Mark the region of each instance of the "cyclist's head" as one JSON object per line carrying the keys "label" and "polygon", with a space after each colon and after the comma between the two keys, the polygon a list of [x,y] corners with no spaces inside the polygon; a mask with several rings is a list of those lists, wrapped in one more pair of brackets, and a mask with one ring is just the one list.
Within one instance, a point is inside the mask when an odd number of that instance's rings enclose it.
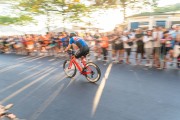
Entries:
{"label": "cyclist's head", "polygon": [[74,32],[70,33],[70,38],[71,38],[75,36],[76,36],[78,35]]}

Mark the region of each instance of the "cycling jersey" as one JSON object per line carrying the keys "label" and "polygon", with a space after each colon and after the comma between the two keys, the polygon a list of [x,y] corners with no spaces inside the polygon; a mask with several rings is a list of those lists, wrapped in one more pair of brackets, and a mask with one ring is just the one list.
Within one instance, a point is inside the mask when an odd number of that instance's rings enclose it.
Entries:
{"label": "cycling jersey", "polygon": [[77,45],[79,49],[80,48],[81,49],[82,48],[89,45],[87,45],[87,44],[82,38],[78,37],[74,37],[70,38],[70,40],[69,44],[71,44],[72,46],[73,43]]}
{"label": "cycling jersey", "polygon": [[81,58],[79,57],[84,56],[85,57],[89,52],[89,48],[87,44],[82,38],[78,37],[73,37],[71,38],[70,39],[69,44],[73,44],[73,43],[77,45],[79,49],[76,53],[75,56],[77,58]]}

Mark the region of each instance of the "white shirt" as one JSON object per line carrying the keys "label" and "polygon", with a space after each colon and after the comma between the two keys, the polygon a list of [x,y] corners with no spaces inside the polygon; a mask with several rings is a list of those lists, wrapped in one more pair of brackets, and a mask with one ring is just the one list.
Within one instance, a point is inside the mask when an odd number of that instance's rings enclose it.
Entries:
{"label": "white shirt", "polygon": [[161,43],[160,45],[160,41],[163,37],[163,31],[156,31],[158,32],[153,32],[154,46],[155,47],[160,47]]}
{"label": "white shirt", "polygon": [[153,37],[151,36],[144,36],[143,39],[144,44],[145,42],[144,47],[145,48],[153,48],[153,41],[152,43]]}
{"label": "white shirt", "polygon": [[124,42],[124,48],[132,48],[125,42],[128,41],[128,37],[124,36],[121,37],[121,38]]}

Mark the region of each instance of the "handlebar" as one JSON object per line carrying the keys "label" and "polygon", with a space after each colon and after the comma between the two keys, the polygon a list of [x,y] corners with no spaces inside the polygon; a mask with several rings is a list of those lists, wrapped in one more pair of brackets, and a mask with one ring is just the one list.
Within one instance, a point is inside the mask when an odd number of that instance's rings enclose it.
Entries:
{"label": "handlebar", "polygon": [[66,52],[70,55],[75,55],[75,51],[71,49],[67,51]]}

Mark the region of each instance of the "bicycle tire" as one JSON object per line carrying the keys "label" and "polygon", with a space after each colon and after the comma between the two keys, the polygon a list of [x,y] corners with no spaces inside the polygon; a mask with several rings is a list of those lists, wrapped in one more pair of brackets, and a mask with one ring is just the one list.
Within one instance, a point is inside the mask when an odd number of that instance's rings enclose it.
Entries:
{"label": "bicycle tire", "polygon": [[[91,77],[87,75],[85,75],[86,79],[90,82],[94,83],[98,81],[99,81],[99,80],[101,77],[101,71],[99,67],[94,63],[92,62],[90,62],[86,64],[85,70],[89,68],[87,67],[91,67],[90,66],[95,68],[95,69],[97,72],[97,78],[96,76],[93,80],[92,77],[92,76]],[[91,71],[93,72],[95,71]],[[92,74],[94,73],[90,74],[92,75]]]}
{"label": "bicycle tire", "polygon": [[74,70],[72,75],[69,75],[69,73],[67,73],[66,68],[66,64],[68,68],[70,61],[71,60],[65,60],[63,64],[63,69],[65,73],[69,78],[73,78],[76,74],[77,70],[75,64],[73,62],[72,65],[74,66]]}

